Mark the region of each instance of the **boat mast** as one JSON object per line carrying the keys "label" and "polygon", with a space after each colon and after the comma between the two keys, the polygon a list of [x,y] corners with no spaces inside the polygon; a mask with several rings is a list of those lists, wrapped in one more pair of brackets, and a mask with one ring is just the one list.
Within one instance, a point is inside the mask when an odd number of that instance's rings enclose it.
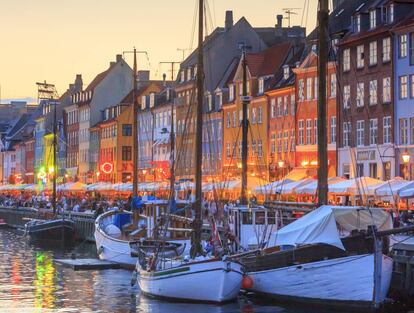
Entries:
{"label": "boat mast", "polygon": [[171,106],[171,117],[170,138],[170,142],[171,146],[170,149],[170,185],[171,199],[172,201],[175,197],[174,193],[175,191],[175,162],[175,143],[174,122],[174,105],[172,101]]}
{"label": "boat mast", "polygon": [[327,107],[326,102],[327,88],[326,84],[328,56],[328,52],[329,48],[328,43],[328,29],[329,11],[328,0],[319,0],[319,6],[318,19],[319,25],[318,30],[318,56],[319,60],[318,65],[318,102],[317,115],[319,123],[317,132],[318,136],[318,205],[326,205],[328,201],[328,191],[327,176],[328,169],[327,146]]}
{"label": "boat mast", "polygon": [[53,177],[52,184],[53,182],[52,191],[52,204],[53,212],[55,215],[57,210],[56,205],[56,188],[57,168],[57,114],[56,110],[57,102],[52,103],[54,107],[53,120],[53,169],[54,169],[53,173]]}
{"label": "boat mast", "polygon": [[202,128],[203,118],[202,114],[204,95],[203,47],[203,38],[204,34],[203,25],[204,17],[203,13],[204,7],[204,0],[199,0],[199,23],[198,46],[197,83],[197,95],[196,118],[195,152],[195,207],[195,214],[193,239],[190,253],[193,258],[202,254],[201,241],[202,211],[202,136]]}
{"label": "boat mast", "polygon": [[137,52],[135,46],[133,51],[134,55],[133,76],[133,89],[132,93],[133,101],[133,132],[134,130],[133,137],[133,152],[134,160],[133,164],[134,168],[133,173],[133,195],[134,197],[138,196],[138,114],[137,91]]}
{"label": "boat mast", "polygon": [[242,205],[247,205],[248,201],[247,200],[247,171],[248,151],[248,147],[247,143],[248,137],[248,132],[249,122],[247,116],[249,101],[247,93],[247,69],[246,46],[243,47],[242,58],[243,77],[242,90],[242,149],[242,164],[241,187],[241,197],[240,201]]}

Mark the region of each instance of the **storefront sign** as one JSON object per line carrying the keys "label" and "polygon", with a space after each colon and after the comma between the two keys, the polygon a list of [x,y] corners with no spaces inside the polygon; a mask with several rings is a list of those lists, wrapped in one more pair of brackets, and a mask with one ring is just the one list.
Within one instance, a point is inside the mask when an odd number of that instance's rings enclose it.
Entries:
{"label": "storefront sign", "polygon": [[357,154],[357,160],[361,161],[370,160],[375,160],[375,150],[372,150],[368,151],[358,151]]}

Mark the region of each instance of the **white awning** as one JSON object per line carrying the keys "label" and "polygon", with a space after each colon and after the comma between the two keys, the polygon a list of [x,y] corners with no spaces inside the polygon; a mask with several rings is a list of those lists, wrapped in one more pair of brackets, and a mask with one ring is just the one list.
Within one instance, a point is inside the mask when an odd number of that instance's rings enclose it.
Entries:
{"label": "white awning", "polygon": [[391,215],[384,210],[375,208],[367,209],[360,207],[352,207],[332,206],[326,205],[320,207],[292,223],[282,228],[275,234],[277,246],[284,245],[295,246],[309,244],[328,244],[339,248],[345,250],[340,238],[342,232],[348,234],[353,230],[366,230],[369,225],[376,225],[378,230],[392,229],[392,220]]}
{"label": "white awning", "polygon": [[[297,188],[296,187],[295,193],[298,194],[305,195],[303,194],[310,195],[316,195],[318,183],[319,182],[315,179],[306,184],[301,186]],[[345,179],[341,177],[333,177],[328,179],[328,186],[331,185],[344,181]]]}
{"label": "white awning", "polygon": [[285,195],[290,194],[294,194],[296,189],[302,186],[306,185],[315,181],[315,179],[311,178],[306,178],[298,181],[294,181],[286,184],[280,184],[274,191],[274,193],[279,194],[283,194]]}
{"label": "white awning", "polygon": [[384,182],[379,180],[368,177],[359,177],[353,179],[345,180],[335,184],[329,185],[329,192],[332,193],[338,194],[361,195],[368,195],[368,187],[376,185],[379,187]]}
{"label": "white awning", "polygon": [[400,177],[397,177],[393,179],[386,182],[375,190],[375,195],[379,197],[396,196],[398,195],[400,191],[410,188],[414,188],[414,182],[405,180]]}

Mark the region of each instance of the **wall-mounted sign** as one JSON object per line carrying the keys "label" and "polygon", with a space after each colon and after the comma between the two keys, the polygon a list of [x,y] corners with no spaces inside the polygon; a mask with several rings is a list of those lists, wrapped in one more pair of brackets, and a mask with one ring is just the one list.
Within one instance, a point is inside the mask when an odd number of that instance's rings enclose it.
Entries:
{"label": "wall-mounted sign", "polygon": [[101,171],[105,173],[105,174],[109,174],[112,173],[113,169],[113,164],[108,162],[106,162],[101,165]]}

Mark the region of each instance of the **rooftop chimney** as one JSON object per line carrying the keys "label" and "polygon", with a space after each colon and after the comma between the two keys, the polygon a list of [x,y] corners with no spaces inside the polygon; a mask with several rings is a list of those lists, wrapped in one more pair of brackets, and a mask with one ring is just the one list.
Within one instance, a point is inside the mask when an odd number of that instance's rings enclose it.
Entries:
{"label": "rooftop chimney", "polygon": [[116,57],[116,61],[117,63],[122,61],[123,59],[121,54],[117,54]]}
{"label": "rooftop chimney", "polygon": [[148,70],[141,70],[137,72],[137,80],[140,81],[149,81],[150,77],[150,71]]}
{"label": "rooftop chimney", "polygon": [[277,23],[276,27],[278,28],[282,28],[283,16],[284,15],[277,15]]}
{"label": "rooftop chimney", "polygon": [[233,26],[233,11],[229,10],[227,12],[226,10],[225,21],[225,29],[226,31],[230,30]]}
{"label": "rooftop chimney", "polygon": [[166,75],[167,74],[163,73],[163,85],[166,86]]}
{"label": "rooftop chimney", "polygon": [[81,74],[77,74],[75,80],[74,86],[75,90],[75,92],[78,92],[83,90],[83,81],[82,76]]}

